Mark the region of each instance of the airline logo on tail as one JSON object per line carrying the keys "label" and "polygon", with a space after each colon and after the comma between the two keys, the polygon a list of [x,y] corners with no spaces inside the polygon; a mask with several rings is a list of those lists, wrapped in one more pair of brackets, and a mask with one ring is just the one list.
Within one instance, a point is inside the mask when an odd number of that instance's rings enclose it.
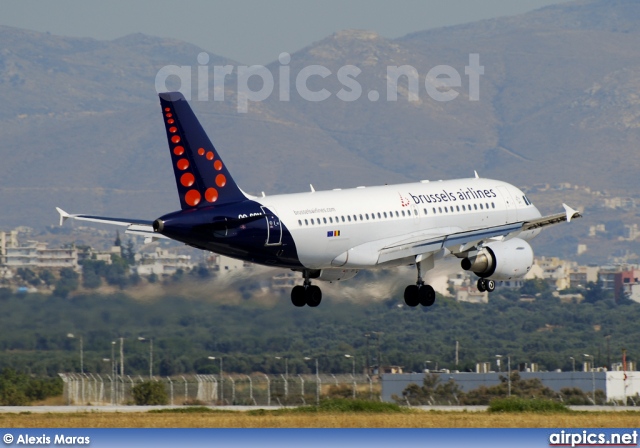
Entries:
{"label": "airline logo on tail", "polygon": [[242,201],[246,198],[235,183],[205,132],[182,94],[175,92],[159,94],[160,98],[175,177],[182,209],[191,209]]}

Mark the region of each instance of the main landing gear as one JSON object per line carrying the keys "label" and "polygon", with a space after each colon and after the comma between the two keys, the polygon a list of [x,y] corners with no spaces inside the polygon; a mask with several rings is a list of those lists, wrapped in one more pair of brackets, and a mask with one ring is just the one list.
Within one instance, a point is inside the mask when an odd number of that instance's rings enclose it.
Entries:
{"label": "main landing gear", "polygon": [[309,271],[304,270],[305,279],[302,285],[298,285],[293,288],[291,294],[291,301],[294,306],[299,307],[306,305],[310,307],[316,307],[320,304],[322,297],[321,289],[317,285],[312,285],[309,279]]}
{"label": "main landing gear", "polygon": [[434,304],[435,300],[435,291],[432,286],[424,283],[421,276],[421,267],[419,261],[416,265],[418,271],[418,275],[416,284],[407,286],[404,292],[404,300],[407,306],[415,307],[419,304],[423,306],[430,306]]}
{"label": "main landing gear", "polygon": [[495,281],[486,279],[480,278],[477,283],[477,288],[479,292],[493,292],[495,289]]}

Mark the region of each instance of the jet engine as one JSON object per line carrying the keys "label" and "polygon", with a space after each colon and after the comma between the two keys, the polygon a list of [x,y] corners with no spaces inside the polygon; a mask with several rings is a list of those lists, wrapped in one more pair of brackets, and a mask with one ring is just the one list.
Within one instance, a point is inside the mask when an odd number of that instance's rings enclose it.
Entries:
{"label": "jet engine", "polygon": [[533,263],[533,251],[529,243],[524,240],[518,238],[514,238],[503,242],[493,242],[487,244],[473,256],[463,259],[460,266],[465,270],[474,272],[478,277],[495,280],[509,280],[515,277],[522,277],[529,271]]}

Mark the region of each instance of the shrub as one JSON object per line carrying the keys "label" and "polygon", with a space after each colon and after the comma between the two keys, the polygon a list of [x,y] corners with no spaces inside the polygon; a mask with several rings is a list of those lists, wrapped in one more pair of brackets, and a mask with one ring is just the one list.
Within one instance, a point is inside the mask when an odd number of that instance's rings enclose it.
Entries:
{"label": "shrub", "polygon": [[132,392],[134,400],[136,405],[164,405],[168,404],[168,398],[167,393],[163,384],[159,382],[151,381],[146,381],[133,387]]}

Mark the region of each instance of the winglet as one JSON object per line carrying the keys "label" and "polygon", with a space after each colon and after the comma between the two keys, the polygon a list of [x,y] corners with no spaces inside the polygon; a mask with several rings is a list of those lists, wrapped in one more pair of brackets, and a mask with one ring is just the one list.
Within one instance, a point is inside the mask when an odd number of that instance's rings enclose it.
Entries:
{"label": "winglet", "polygon": [[316,191],[312,184],[310,184],[310,188],[312,193],[314,193]]}
{"label": "winglet", "polygon": [[571,222],[571,219],[576,218],[578,218],[582,216],[578,211],[573,209],[564,203],[562,204],[566,212],[567,222]]}
{"label": "winglet", "polygon": [[476,170],[474,170],[474,172],[475,178],[479,178],[479,176]]}
{"label": "winglet", "polygon": [[60,214],[60,220],[59,225],[62,226],[63,224],[70,216],[69,214],[60,208],[58,207],[56,207],[57,212]]}

